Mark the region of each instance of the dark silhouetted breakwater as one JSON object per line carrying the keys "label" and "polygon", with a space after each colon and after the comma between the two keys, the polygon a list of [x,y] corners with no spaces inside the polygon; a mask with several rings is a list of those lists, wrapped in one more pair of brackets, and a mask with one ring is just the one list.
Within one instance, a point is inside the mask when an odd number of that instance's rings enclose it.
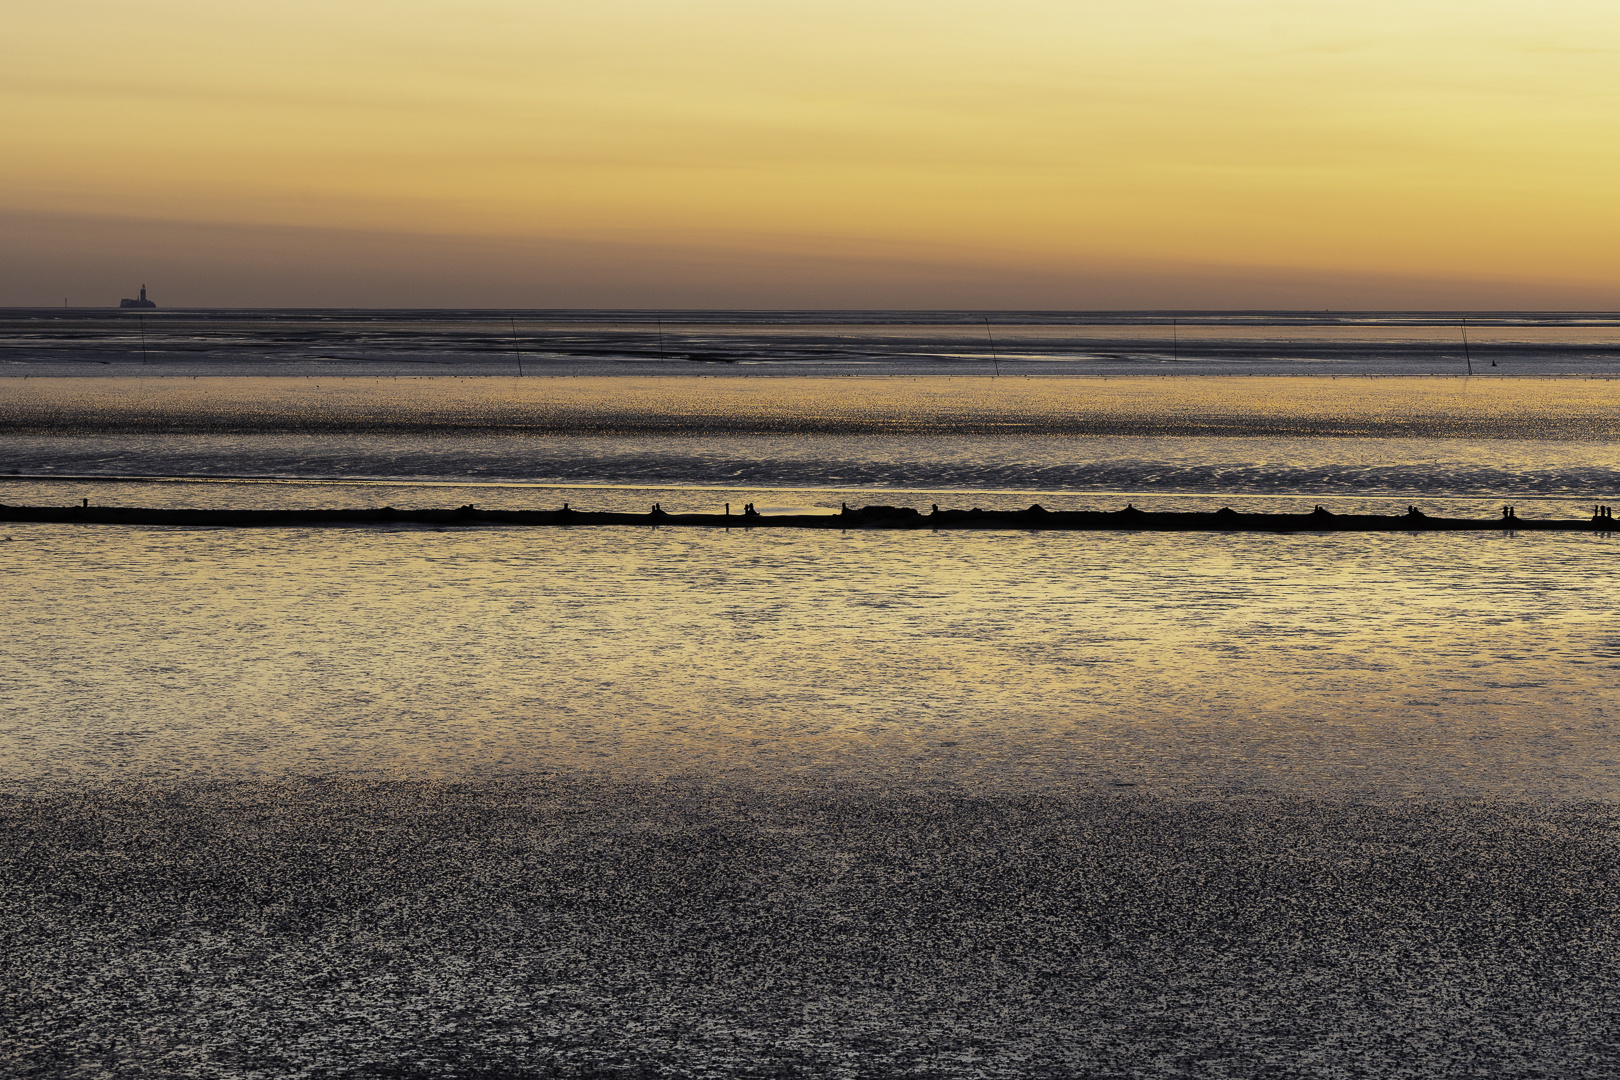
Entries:
{"label": "dark silhouetted breakwater", "polygon": [[1021,510],[938,509],[925,513],[909,507],[873,506],[843,509],[839,514],[791,515],[668,513],[656,507],[646,513],[591,512],[565,508],[549,511],[482,509],[469,504],[453,509],[396,509],[391,507],[344,509],[161,509],[88,506],[52,507],[0,506],[0,521],[86,524],[209,527],[310,527],[396,525],[451,526],[683,526],[732,528],[865,529],[956,529],[1305,532],[1522,531],[1609,531],[1613,523],[1605,508],[1588,519],[1525,519],[1505,511],[1500,519],[1430,517],[1414,506],[1401,515],[1335,514],[1320,506],[1307,514],[1243,513],[1227,508],[1212,512],[1149,512],[1129,506],[1117,511],[1048,511],[1037,504]]}

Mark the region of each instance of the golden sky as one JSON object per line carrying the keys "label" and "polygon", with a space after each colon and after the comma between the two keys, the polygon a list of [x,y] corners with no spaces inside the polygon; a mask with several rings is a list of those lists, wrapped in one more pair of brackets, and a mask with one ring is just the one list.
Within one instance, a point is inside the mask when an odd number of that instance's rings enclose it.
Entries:
{"label": "golden sky", "polygon": [[14,253],[0,273],[0,303],[106,302],[97,290],[131,291],[142,275],[170,303],[445,303],[1074,307],[1139,306],[1620,306],[1620,7],[1611,0],[998,0],[665,0],[220,3],[216,0],[7,0],[0,46],[0,221]]}

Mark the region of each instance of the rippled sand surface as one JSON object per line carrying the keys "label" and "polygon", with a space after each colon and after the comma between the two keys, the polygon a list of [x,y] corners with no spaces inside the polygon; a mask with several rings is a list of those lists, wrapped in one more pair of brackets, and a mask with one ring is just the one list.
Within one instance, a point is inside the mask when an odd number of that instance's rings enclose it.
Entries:
{"label": "rippled sand surface", "polygon": [[1027,434],[1171,436],[1344,436],[1608,439],[1620,432],[1614,406],[1617,384],[1608,379],[1312,378],[1295,377],[1058,379],[1036,378],[753,379],[586,377],[562,378],[422,378],[418,379],[202,378],[25,379],[8,382],[0,413],[0,430],[19,433],[198,432],[565,434],[596,435],[675,434],[913,434],[935,436]]}
{"label": "rippled sand surface", "polygon": [[940,783],[969,789],[1126,781],[1164,792],[1215,785],[1294,791],[1589,798],[1615,795],[1614,676],[1620,665],[1612,595],[1615,541],[1604,534],[1346,535],[798,532],[703,529],[170,529],[9,524],[0,578],[11,616],[0,624],[0,754],[9,781],[318,772],[363,768],[443,775],[586,768],[642,775],[804,776]]}
{"label": "rippled sand surface", "polygon": [[6,1026],[0,1044],[11,1075],[25,1077],[1009,1077],[1606,1077],[1620,1054],[1616,1015],[1616,828],[1613,806],[1434,801],[1371,803],[1329,797],[1168,799],[1045,791],[986,798],[909,790],[711,784],[640,785],[546,777],[450,786],[409,782],[235,783],[116,793],[80,788],[0,802],[0,855],[11,886],[0,893]]}
{"label": "rippled sand surface", "polygon": [[1045,505],[1052,509],[1109,508],[1213,509],[1237,499],[1248,509],[1295,511],[1326,499],[1344,512],[1397,513],[1419,501],[1432,513],[1493,516],[1508,501],[1528,516],[1585,516],[1620,488],[1620,461],[1614,453],[1616,384],[1605,380],[1257,379],[937,379],[856,380],[558,379],[198,379],[16,379],[0,401],[0,502],[239,508],[476,505],[526,509],[572,504],[602,510],[643,510],[655,500],[676,510],[717,510],[724,502],[838,507],[842,502]]}

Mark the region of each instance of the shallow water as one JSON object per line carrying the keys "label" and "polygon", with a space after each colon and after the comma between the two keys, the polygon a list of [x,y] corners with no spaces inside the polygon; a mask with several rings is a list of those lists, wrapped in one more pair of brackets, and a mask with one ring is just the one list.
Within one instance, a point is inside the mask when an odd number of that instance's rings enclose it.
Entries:
{"label": "shallow water", "polygon": [[703,372],[722,375],[894,375],[1391,374],[1620,375],[1620,320],[1611,312],[1317,312],[498,311],[234,311],[17,309],[0,312],[0,374],[120,375],[132,369],[166,375],[429,375],[462,374],[634,375]]}
{"label": "shallow water", "polygon": [[1590,515],[1591,501],[1620,490],[1620,465],[1608,443],[1536,440],[1239,438],[824,436],[541,436],[507,437],[211,435],[121,436],[15,436],[7,441],[7,464],[21,475],[0,478],[0,502],[27,505],[90,501],[99,505],[235,508],[476,505],[506,509],[545,509],[568,501],[577,508],[639,511],[658,500],[671,512],[707,511],[728,500],[830,506],[899,500],[926,509],[929,503],[1025,506],[1037,499],[1049,509],[1117,509],[1127,499],[1144,508],[1214,509],[1229,502],[1248,510],[1298,510],[1325,501],[1341,512],[1400,512],[1416,501],[1431,513],[1490,516],[1506,501],[1542,516]]}
{"label": "shallow water", "polygon": [[[1596,534],[1328,536],[462,529],[207,530],[7,525],[0,556],[0,767],[6,782],[354,771],[454,776],[586,769],[633,777],[730,776],[990,789],[1133,784],[1148,792],[1235,790],[1571,799],[1615,796],[1615,540]],[[1613,383],[1604,380],[1298,379],[961,380],[459,379],[152,379],[12,380],[4,404],[0,502],[189,506],[443,506],[713,509],[750,501],[767,508],[877,502],[917,505],[1288,509],[1329,501],[1338,510],[1490,515],[1510,501],[1527,517],[1583,517],[1620,487]]]}
{"label": "shallow water", "polygon": [[232,507],[476,504],[525,510],[570,504],[600,510],[641,510],[655,500],[676,511],[718,509],[724,502],[836,507],[846,501],[1048,506],[1053,509],[1116,508],[1128,501],[1151,508],[1294,510],[1322,501],[1346,512],[1399,512],[1414,503],[1444,514],[1494,514],[1504,501],[1522,505],[1533,516],[1579,516],[1620,489],[1618,384],[1607,380],[1313,379],[723,380],[697,379],[119,379],[31,379],[13,383],[0,407],[0,502]]}

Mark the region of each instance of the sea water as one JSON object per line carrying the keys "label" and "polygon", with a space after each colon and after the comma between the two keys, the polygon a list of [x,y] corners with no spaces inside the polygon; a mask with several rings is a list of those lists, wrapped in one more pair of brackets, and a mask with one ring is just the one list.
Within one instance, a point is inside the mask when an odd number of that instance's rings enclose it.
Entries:
{"label": "sea water", "polygon": [[[0,552],[0,768],[5,782],[356,772],[443,776],[564,772],[975,788],[1040,785],[1577,799],[1615,796],[1615,541],[1605,534],[1311,535],[613,529],[397,528],[225,530],[6,524]],[[1550,328],[1583,339],[1587,369],[1558,377],[1287,376],[1044,378],[939,370],[938,352],[877,378],[737,378],[739,365],[678,362],[725,378],[603,376],[600,356],[522,378],[284,373],[286,347],[256,319],[227,329],[271,360],[209,359],[201,375],[95,362],[96,343],[15,361],[3,386],[0,503],[234,507],[455,506],[710,510],[750,502],[775,511],[877,503],[982,507],[1332,509],[1494,515],[1508,502],[1524,517],[1584,517],[1620,492],[1603,325]],[[737,320],[728,334],[798,346],[807,330]],[[972,328],[893,323],[859,333],[944,339]],[[371,332],[422,343],[425,330],[381,321]],[[1356,326],[1363,368],[1392,362]],[[1246,339],[1300,327],[1225,326]],[[1377,334],[1435,333],[1438,319]],[[1159,325],[1082,330],[1130,337]],[[59,378],[70,363],[99,377]]]}
{"label": "sea water", "polygon": [[0,312],[0,369],[48,374],[114,374],[135,364],[155,374],[550,374],[554,375],[704,373],[715,375],[937,375],[1348,374],[1620,374],[1620,319],[1612,312],[1253,312],[573,311],[242,311],[13,309]]}

